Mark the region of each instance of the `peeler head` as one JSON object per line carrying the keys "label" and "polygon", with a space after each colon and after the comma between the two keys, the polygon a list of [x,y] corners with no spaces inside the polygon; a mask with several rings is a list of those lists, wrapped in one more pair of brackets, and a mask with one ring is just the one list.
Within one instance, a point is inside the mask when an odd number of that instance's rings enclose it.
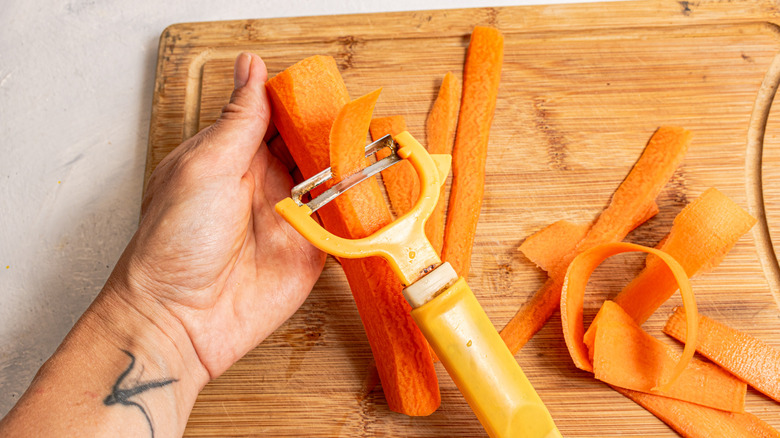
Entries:
{"label": "peeler head", "polygon": [[[302,200],[303,196],[332,178],[330,167],[293,188],[291,197],[280,201],[276,206],[276,211],[299,232],[318,248],[332,255],[347,258],[360,258],[372,256],[380,256],[386,259],[404,285],[409,285],[442,263],[425,235],[424,225],[436,206],[442,186],[450,169],[451,157],[447,155],[431,155],[406,131],[393,137],[386,136],[365,147],[367,156],[383,148],[390,148],[392,153],[387,157],[343,179],[306,204]],[[408,160],[417,173],[420,180],[421,192],[415,205],[411,210],[371,235],[361,239],[347,239],[336,236],[321,227],[310,215],[315,211],[364,180],[399,162],[404,159]]]}

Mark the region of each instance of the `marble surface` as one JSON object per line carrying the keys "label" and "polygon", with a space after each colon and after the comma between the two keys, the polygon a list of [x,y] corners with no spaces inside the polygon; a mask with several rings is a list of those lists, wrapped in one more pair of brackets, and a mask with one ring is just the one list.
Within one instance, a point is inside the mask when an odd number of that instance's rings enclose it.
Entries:
{"label": "marble surface", "polygon": [[180,22],[488,6],[519,5],[551,2],[543,0],[480,1],[476,0],[401,0],[287,1],[245,0],[222,2],[201,0],[135,1],[103,0],[46,1],[42,0],[4,0],[0,18],[0,246],[0,416],[4,415],[17,401],[42,363],[48,358],[103,285],[137,225],[140,203],[159,35],[168,25]]}

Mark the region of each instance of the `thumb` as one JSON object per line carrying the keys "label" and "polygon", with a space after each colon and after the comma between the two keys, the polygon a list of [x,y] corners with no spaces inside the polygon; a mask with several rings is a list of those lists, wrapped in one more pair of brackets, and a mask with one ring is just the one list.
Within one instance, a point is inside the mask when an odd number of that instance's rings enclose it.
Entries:
{"label": "thumb", "polygon": [[211,158],[216,171],[227,172],[240,176],[248,170],[267,130],[270,118],[270,107],[265,86],[267,72],[265,64],[258,55],[244,52],[237,57],[234,68],[234,89],[229,102],[223,109],[220,118],[204,132],[201,145],[206,150],[202,151]]}

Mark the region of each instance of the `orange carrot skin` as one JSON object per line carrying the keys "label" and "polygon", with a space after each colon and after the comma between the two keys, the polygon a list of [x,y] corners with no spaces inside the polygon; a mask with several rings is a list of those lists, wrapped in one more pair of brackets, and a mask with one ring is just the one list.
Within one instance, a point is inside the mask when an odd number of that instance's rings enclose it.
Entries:
{"label": "orange carrot skin", "polygon": [[577,254],[600,243],[622,240],[626,234],[657,212],[655,198],[682,160],[691,140],[691,133],[683,128],[669,127],[661,127],[652,136],[640,158],[616,191],[608,207],[599,216],[584,238],[575,244],[573,239],[566,245],[576,247],[564,257],[557,260],[535,261],[549,267],[548,274],[554,281],[545,283],[518,311],[502,331],[502,338],[517,349],[510,348],[515,354],[540,329],[559,306],[561,293],[561,287],[550,287],[555,284],[562,285],[566,268]]}
{"label": "orange carrot skin", "polygon": [[668,376],[678,358],[671,348],[643,331],[621,307],[612,301],[605,301],[599,313],[602,315],[599,321],[593,348],[593,366],[595,378],[614,386],[665,396],[731,412],[744,412],[746,385],[718,366],[694,359],[689,364],[674,384],[666,391],[655,390],[662,380],[668,380]]}
{"label": "orange carrot skin", "polygon": [[[775,348],[752,336],[734,329],[700,314],[699,317],[699,332],[696,351],[724,368],[754,388],[776,401],[780,402],[780,350]],[[675,313],[670,317],[663,331],[676,339],[685,342],[687,331],[684,323],[680,323],[679,308]]]}
{"label": "orange carrot skin", "polygon": [[[733,247],[737,240],[755,224],[756,219],[715,188],[710,188],[681,211],[675,219],[670,233],[659,248],[673,256],[684,268],[690,277],[707,267],[711,266]],[[665,265],[661,264],[649,257],[646,268],[618,294],[614,300],[640,324],[644,323],[676,290],[676,283]]]}
{"label": "orange carrot skin", "polygon": [[472,247],[480,212],[484,189],[486,160],[489,134],[495,109],[503,59],[503,36],[497,29],[477,26],[472,33],[464,68],[462,97],[452,161],[453,176],[441,259],[450,263],[459,276],[468,277]]}
{"label": "orange carrot skin", "polygon": [[344,105],[337,115],[329,135],[329,145],[330,165],[334,183],[345,177],[357,172],[369,165],[364,153],[365,134],[369,128],[374,107],[381,91],[379,89]]}
{"label": "orange carrot skin", "polygon": [[[439,406],[440,400],[436,372],[424,338],[410,316],[410,309],[401,293],[402,285],[395,277],[386,261],[377,257],[361,259],[343,259],[342,265],[351,289],[375,358],[386,399],[391,410],[409,415],[429,415]],[[329,147],[331,128],[339,112],[349,101],[347,91],[334,60],[330,57],[316,56],[302,61],[269,80],[266,85],[271,103],[273,120],[303,176],[308,178],[330,165]],[[348,191],[318,211],[325,227],[332,232],[346,238],[365,237],[391,222],[392,218],[376,179],[369,179]]]}
{"label": "orange carrot skin", "polygon": [[[452,73],[448,72],[443,79],[436,99],[426,121],[426,138],[428,151],[432,154],[452,154],[454,137],[456,129],[461,98],[461,92],[462,88],[460,82]],[[446,187],[442,184],[439,200],[425,227],[426,235],[436,251],[440,256],[443,247],[445,220],[445,214],[447,203],[445,192]]]}
{"label": "orange carrot skin", "polygon": [[780,438],[780,433],[771,426],[750,413],[734,413],[710,408],[695,404],[660,396],[614,387],[614,389],[646,409],[663,421],[682,436],[686,438],[707,438],[718,437],[741,438]]}
{"label": "orange carrot skin", "polygon": [[[420,194],[420,186],[419,177],[410,162],[403,161],[382,172],[382,177],[391,205],[397,217],[411,210]],[[386,135],[396,135],[407,130],[405,119],[401,116],[391,116],[389,117],[376,118],[371,121],[370,130],[371,138],[375,141]],[[386,149],[377,151],[376,156],[378,160],[387,157],[391,152]]]}
{"label": "orange carrot skin", "polygon": [[569,254],[573,252],[577,245],[586,235],[591,226],[584,224],[577,224],[564,220],[560,220],[535,233],[524,240],[519,249],[526,257],[543,270],[549,272],[553,270],[557,264]]}

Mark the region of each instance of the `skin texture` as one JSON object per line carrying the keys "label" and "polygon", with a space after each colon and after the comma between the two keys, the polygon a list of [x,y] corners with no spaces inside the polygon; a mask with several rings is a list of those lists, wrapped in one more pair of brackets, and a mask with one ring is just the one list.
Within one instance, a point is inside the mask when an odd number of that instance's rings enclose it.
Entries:
{"label": "skin texture", "polygon": [[219,120],[173,150],[153,172],[143,202],[139,227],[99,295],[37,375],[15,408],[0,423],[0,436],[181,436],[198,391],[211,379],[217,377],[288,319],[307,297],[323,267],[325,255],[308,243],[273,211],[274,204],[289,194],[293,183],[287,168],[271,154],[263,139],[268,128],[270,109],[264,85],[268,75],[260,57],[245,53],[236,58],[235,89]]}

